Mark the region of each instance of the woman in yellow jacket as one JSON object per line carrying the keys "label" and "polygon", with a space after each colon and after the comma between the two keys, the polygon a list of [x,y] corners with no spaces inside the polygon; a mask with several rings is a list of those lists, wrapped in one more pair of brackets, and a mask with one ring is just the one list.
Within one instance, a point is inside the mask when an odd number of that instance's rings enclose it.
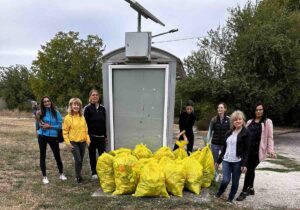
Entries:
{"label": "woman in yellow jacket", "polygon": [[70,148],[75,160],[75,167],[76,179],[78,183],[84,182],[83,181],[81,174],[82,167],[85,150],[86,145],[90,145],[90,138],[88,134],[88,130],[86,122],[84,117],[82,113],[82,101],[78,98],[71,98],[69,102],[68,113],[64,119],[63,126],[63,135],[66,145]]}

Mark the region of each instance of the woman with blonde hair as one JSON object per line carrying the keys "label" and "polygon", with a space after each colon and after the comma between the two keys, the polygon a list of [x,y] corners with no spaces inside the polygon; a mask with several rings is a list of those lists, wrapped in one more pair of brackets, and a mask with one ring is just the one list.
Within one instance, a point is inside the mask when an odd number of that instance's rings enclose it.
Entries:
{"label": "woman with blonde hair", "polygon": [[66,145],[70,148],[75,160],[75,167],[76,179],[78,183],[81,183],[83,180],[81,173],[84,155],[85,153],[85,147],[90,144],[90,138],[88,134],[88,130],[86,122],[84,117],[82,113],[82,101],[78,98],[71,98],[69,102],[68,113],[64,119],[63,126],[63,135]]}
{"label": "woman with blonde hair", "polygon": [[245,118],[244,113],[238,110],[233,112],[230,118],[230,124],[231,130],[225,134],[225,138],[226,136],[226,141],[223,148],[221,153],[218,158],[217,162],[214,164],[217,170],[222,161],[223,178],[218,191],[215,196],[220,197],[225,191],[230,181],[232,181],[232,184],[229,196],[228,195],[227,203],[232,204],[233,200],[238,189],[241,172],[246,174],[247,168],[246,169],[247,163],[250,137],[250,133],[245,126]]}

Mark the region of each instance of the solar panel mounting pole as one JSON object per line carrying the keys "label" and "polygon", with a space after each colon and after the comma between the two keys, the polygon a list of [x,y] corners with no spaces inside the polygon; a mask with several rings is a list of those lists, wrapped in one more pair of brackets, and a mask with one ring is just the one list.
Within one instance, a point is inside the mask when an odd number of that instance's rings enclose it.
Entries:
{"label": "solar panel mounting pole", "polygon": [[138,32],[141,32],[141,16],[142,16],[147,19],[149,19],[148,18],[157,23],[163,26],[165,26],[166,25],[157,18],[141,5],[135,0],[124,0],[130,4],[130,8],[131,7],[138,12]]}
{"label": "solar panel mounting pole", "polygon": [[137,32],[141,32],[141,14],[139,11],[138,16],[138,23]]}

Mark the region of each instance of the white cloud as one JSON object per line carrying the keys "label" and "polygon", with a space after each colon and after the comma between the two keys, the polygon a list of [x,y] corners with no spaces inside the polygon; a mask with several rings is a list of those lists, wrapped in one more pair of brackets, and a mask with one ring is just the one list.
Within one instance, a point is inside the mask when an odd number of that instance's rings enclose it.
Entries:
{"label": "white cloud", "polygon": [[[124,46],[125,34],[126,31],[136,31],[137,25],[137,13],[123,0],[88,0],[84,1],[80,0],[28,0],[24,1],[16,0],[0,0],[0,23],[1,27],[0,38],[0,66],[5,66],[19,64],[30,66],[32,61],[36,58],[37,51],[59,31],[64,31],[66,32],[71,30],[79,32],[81,37],[85,37],[89,34],[98,34],[104,41],[106,46],[106,53],[117,48]],[[228,15],[227,7],[235,7],[237,4],[244,5],[247,0],[167,0],[138,0],[138,2],[146,8],[158,18],[167,25],[163,27],[149,20],[143,18],[142,23],[142,31],[152,31],[152,35],[164,32],[174,28],[178,28],[179,32],[158,37],[154,41],[178,39],[201,36],[205,35],[208,30],[215,28],[220,24],[224,24],[225,20]],[[154,46],[168,51],[181,58],[188,56],[191,52],[197,48],[196,44],[198,40],[192,39],[190,40],[156,44]]]}

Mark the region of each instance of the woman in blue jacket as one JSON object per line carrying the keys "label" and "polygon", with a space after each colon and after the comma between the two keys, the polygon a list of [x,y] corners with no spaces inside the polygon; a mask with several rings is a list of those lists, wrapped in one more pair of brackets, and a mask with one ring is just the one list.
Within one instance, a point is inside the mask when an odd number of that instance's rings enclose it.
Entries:
{"label": "woman in blue jacket", "polygon": [[42,183],[46,184],[50,183],[46,175],[46,162],[45,164],[46,157],[46,153],[47,145],[48,143],[54,155],[60,175],[59,177],[63,182],[67,179],[63,173],[63,166],[60,155],[60,151],[58,139],[58,133],[62,126],[62,118],[59,112],[55,108],[55,107],[49,96],[44,96],[41,100],[40,107],[40,111],[38,119],[39,120],[38,139],[39,146],[40,152],[40,167],[42,172],[43,178]]}

